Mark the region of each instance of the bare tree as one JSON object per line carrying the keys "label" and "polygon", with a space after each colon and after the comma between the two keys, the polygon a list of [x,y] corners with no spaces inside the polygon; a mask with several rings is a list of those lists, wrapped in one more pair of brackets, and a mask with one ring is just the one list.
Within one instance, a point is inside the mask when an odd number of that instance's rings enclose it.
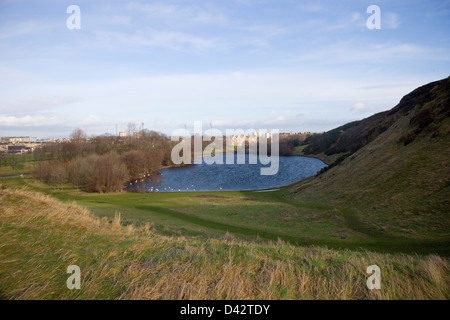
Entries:
{"label": "bare tree", "polygon": [[129,122],[127,126],[127,135],[131,137],[135,135],[134,134],[137,130],[137,125],[135,123],[131,122]]}
{"label": "bare tree", "polygon": [[70,136],[71,140],[77,142],[81,141],[86,140],[87,136],[87,135],[82,129],[78,128],[72,132]]}

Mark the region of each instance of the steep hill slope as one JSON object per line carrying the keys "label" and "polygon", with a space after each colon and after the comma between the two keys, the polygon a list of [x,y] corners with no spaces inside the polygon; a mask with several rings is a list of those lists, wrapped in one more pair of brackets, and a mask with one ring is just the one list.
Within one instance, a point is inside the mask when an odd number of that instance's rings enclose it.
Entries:
{"label": "steep hill slope", "polygon": [[336,214],[346,219],[349,226],[354,225],[369,235],[386,238],[393,237],[412,239],[423,239],[431,237],[450,244],[450,168],[448,164],[450,157],[450,77],[421,87],[406,96],[392,110],[377,114],[364,120],[346,125],[311,139],[307,151],[317,153],[323,152],[329,154],[347,152],[347,158],[340,163],[321,174],[301,182],[285,192],[285,197],[292,197],[303,202],[320,202],[332,205],[337,209]]}

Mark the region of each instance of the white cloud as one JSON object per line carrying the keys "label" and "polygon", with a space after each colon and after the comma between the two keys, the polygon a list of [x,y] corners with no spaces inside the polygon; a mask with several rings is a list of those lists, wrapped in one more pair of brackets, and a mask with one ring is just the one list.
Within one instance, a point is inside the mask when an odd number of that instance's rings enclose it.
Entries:
{"label": "white cloud", "polygon": [[193,50],[203,51],[208,49],[213,50],[222,50],[226,46],[220,39],[203,37],[192,34],[182,32],[170,31],[161,31],[148,28],[135,31],[131,33],[108,31],[95,31],[94,33],[96,46],[105,47],[121,48],[158,47],[168,48],[176,50],[186,51]]}
{"label": "white cloud", "polygon": [[82,17],[83,21],[83,26],[85,23],[87,29],[93,29],[100,28],[105,26],[109,28],[113,26],[118,27],[116,26],[127,27],[132,25],[132,15],[108,14],[95,14],[83,13]]}
{"label": "white cloud", "polygon": [[364,103],[357,103],[355,104],[351,107],[352,112],[353,111],[358,112],[365,112],[366,108],[367,108]]}
{"label": "white cloud", "polygon": [[292,62],[315,62],[313,61],[321,62],[325,61],[329,63],[351,63],[362,62],[371,63],[378,62],[391,64],[398,59],[404,60],[407,59],[416,59],[414,60],[427,59],[431,60],[440,59],[445,59],[444,52],[437,48],[427,47],[409,43],[398,43],[388,42],[369,44],[362,46],[360,43],[348,41],[342,41],[327,45],[313,51],[297,54],[292,60]]}
{"label": "white cloud", "polygon": [[0,126],[5,127],[12,127],[19,126],[17,127],[42,126],[47,126],[60,125],[64,123],[64,121],[62,118],[55,116],[45,116],[41,115],[37,116],[26,115],[21,117],[13,116],[0,116]]}
{"label": "white cloud", "polygon": [[83,118],[76,118],[66,115],[44,115],[39,115],[11,116],[0,116],[0,127],[32,127],[37,128],[42,127],[46,128],[57,127],[67,127],[69,128],[74,127],[91,128],[97,129],[100,125],[105,125],[106,121],[100,117],[91,115]]}
{"label": "white cloud", "polygon": [[357,114],[364,114],[373,113],[377,111],[381,111],[379,108],[368,106],[365,104],[361,102],[357,102],[359,103],[355,103],[351,108],[351,111]]}
{"label": "white cloud", "polygon": [[144,14],[149,19],[153,21],[163,22],[167,24],[181,26],[179,25],[200,24],[225,24],[228,19],[223,13],[210,11],[205,10],[205,9],[193,6],[182,6],[173,4],[159,3],[143,3],[133,2],[127,5],[127,9],[137,14]]}
{"label": "white cloud", "polygon": [[242,28],[244,30],[259,34],[263,36],[264,37],[271,37],[288,33],[288,29],[279,26],[273,25],[249,25],[251,26],[246,26]]}
{"label": "white cloud", "polygon": [[102,134],[107,132],[111,133],[115,133],[115,123],[119,124],[121,129],[125,129],[127,122],[123,121],[113,122],[100,117],[91,115],[83,118],[77,118],[72,115],[67,115],[61,114],[55,115],[42,114],[38,115],[12,116],[0,116],[0,136],[22,135],[27,136],[34,136],[42,138],[51,138],[68,137],[70,133],[76,128],[81,128],[89,134],[96,135]]}
{"label": "white cloud", "polygon": [[400,25],[400,19],[398,15],[394,13],[389,13],[385,14],[382,14],[382,24],[382,28],[393,29],[397,29]]}
{"label": "white cloud", "polygon": [[313,13],[318,13],[322,11],[323,11],[323,7],[321,5],[313,4],[306,4],[308,5],[303,5],[299,6],[299,9],[302,11]]}
{"label": "white cloud", "polygon": [[26,21],[22,21],[2,27],[0,30],[0,39],[3,40],[11,38],[14,38],[22,36],[35,34],[51,27],[47,22],[34,20],[28,20]]}
{"label": "white cloud", "polygon": [[0,101],[0,113],[9,114],[13,113],[34,112],[39,112],[60,107],[65,105],[83,101],[84,100],[78,97],[64,96],[48,96],[42,97],[18,98]]}
{"label": "white cloud", "polygon": [[[238,119],[234,120],[230,119],[222,120],[214,120],[211,122],[213,127],[220,130],[225,133],[227,129],[241,129],[246,130],[250,129],[259,130],[267,129],[268,130],[277,129],[281,132],[305,132],[309,131],[318,132],[331,129],[354,120],[354,118],[348,116],[344,117],[323,118],[311,117],[307,117],[302,114],[290,117],[278,115],[271,117],[266,116],[252,119]],[[203,122],[203,130],[209,129],[209,122]],[[187,123],[187,130],[193,130],[193,124]],[[177,128],[182,129],[184,125],[180,124]]]}
{"label": "white cloud", "polygon": [[354,12],[352,13],[351,14],[351,21],[355,22],[356,21],[361,21],[362,18],[360,13],[358,12]]}

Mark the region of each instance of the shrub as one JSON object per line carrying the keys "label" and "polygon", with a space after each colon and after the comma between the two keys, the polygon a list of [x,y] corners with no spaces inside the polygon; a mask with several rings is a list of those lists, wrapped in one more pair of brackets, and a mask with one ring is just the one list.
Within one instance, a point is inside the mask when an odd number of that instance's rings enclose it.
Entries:
{"label": "shrub", "polygon": [[67,166],[63,163],[58,163],[57,165],[53,166],[49,173],[48,180],[47,182],[52,185],[58,187],[68,182],[68,173]]}
{"label": "shrub", "polygon": [[39,162],[36,168],[33,173],[37,179],[44,182],[48,182],[51,172],[52,166],[50,162]]}
{"label": "shrub", "polygon": [[57,187],[63,184],[68,182],[68,167],[66,163],[62,163],[57,161],[50,161],[46,162],[39,162],[36,168],[33,173],[38,180],[45,182],[49,184]]}
{"label": "shrub", "polygon": [[135,151],[130,151],[124,154],[120,157],[121,161],[125,164],[128,170],[130,177],[136,178],[140,176],[145,173],[151,173],[159,170],[164,157],[164,152],[156,150],[149,151],[139,150],[133,150]]}
{"label": "shrub", "polygon": [[69,168],[69,181],[77,187],[84,189],[91,183],[91,179],[93,172],[93,168],[94,168],[93,164],[98,160],[99,156],[95,155],[90,156],[85,158],[79,157],[71,161]]}
{"label": "shrub", "polygon": [[69,175],[70,182],[87,192],[117,192],[122,190],[122,187],[128,178],[128,172],[126,167],[120,160],[119,156],[116,153],[112,152],[101,156],[94,154],[92,154],[85,158],[77,158],[70,164]]}

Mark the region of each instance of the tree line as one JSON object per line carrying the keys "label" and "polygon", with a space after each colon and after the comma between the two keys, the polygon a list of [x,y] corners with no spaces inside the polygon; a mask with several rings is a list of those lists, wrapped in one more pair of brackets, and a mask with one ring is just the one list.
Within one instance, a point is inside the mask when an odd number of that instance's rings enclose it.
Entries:
{"label": "tree line", "polygon": [[[138,132],[135,127],[129,129],[130,135],[125,137],[109,136],[98,136],[89,138],[83,130],[77,129],[73,131],[68,142],[52,143],[46,144],[29,155],[17,155],[0,157],[0,165],[10,165],[14,170],[23,168],[25,161],[32,159],[35,164],[34,176],[41,181],[57,187],[70,183],[82,190],[88,192],[97,192],[104,193],[121,191],[127,181],[139,179],[154,173],[165,167],[174,165],[171,159],[172,148],[179,142],[174,142],[168,137],[163,134],[145,129]],[[291,135],[283,134],[279,138],[280,155],[292,155],[295,147],[302,145],[307,136],[298,134]],[[202,141],[202,150],[212,142],[210,141]],[[245,152],[249,153],[249,140],[245,144]],[[192,145],[191,159],[194,159],[194,149]],[[268,153],[271,153],[269,139],[268,144]]]}
{"label": "tree line", "polygon": [[125,182],[151,174],[159,170],[163,167],[172,165],[170,154],[173,144],[168,137],[160,133],[148,130],[141,130],[138,137],[99,136],[88,139],[85,133],[77,128],[71,135],[70,142],[48,144],[34,152],[34,157],[37,162],[34,174],[39,180],[54,186],[60,186],[67,183],[71,183],[75,186],[87,192],[116,192],[121,191]]}

